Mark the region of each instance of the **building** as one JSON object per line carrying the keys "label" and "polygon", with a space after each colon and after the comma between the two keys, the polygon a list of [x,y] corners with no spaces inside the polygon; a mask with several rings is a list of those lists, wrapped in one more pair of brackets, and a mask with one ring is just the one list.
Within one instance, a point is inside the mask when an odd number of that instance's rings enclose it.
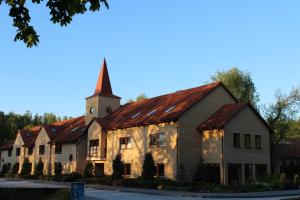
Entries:
{"label": "building", "polygon": [[[95,168],[95,175],[99,176],[104,174],[108,175],[112,174],[112,162],[119,153],[125,166],[124,177],[137,177],[141,175],[144,157],[147,152],[151,152],[155,160],[157,171],[157,176],[162,176],[176,181],[183,174],[187,181],[192,180],[197,167],[201,162],[210,172],[212,181],[224,184],[235,182],[242,184],[249,178],[259,178],[270,173],[270,161],[269,136],[271,131],[259,113],[249,103],[239,103],[222,83],[214,83],[135,102],[121,105],[120,98],[113,93],[107,68],[106,61],[104,60],[94,94],[86,98],[86,116],[81,118],[80,142],[68,141],[72,136],[72,127],[68,124],[62,125],[66,131],[57,131],[57,133],[49,133],[55,124],[48,127],[42,127],[35,141],[35,153],[40,146],[45,146],[45,154],[50,158],[45,158],[41,155],[34,154],[35,164],[39,158],[52,167],[54,162],[68,163],[70,153],[62,151],[60,157],[53,155],[53,149],[60,145],[76,144],[77,151],[83,150],[79,145],[86,146],[85,152],[80,152],[80,159],[74,159],[76,165],[83,160],[94,163]],[[51,174],[49,170],[45,169],[45,173]],[[8,147],[2,149],[7,152]],[[76,155],[74,149],[72,155]]]}

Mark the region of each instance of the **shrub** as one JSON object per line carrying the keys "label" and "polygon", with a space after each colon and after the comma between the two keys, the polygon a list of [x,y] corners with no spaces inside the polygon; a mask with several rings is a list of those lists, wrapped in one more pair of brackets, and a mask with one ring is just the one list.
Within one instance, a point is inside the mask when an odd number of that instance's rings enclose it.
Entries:
{"label": "shrub", "polygon": [[29,176],[31,173],[32,168],[32,164],[30,163],[29,162],[28,158],[25,158],[25,159],[22,166],[21,173],[22,176]]}
{"label": "shrub", "polygon": [[285,189],[286,183],[286,177],[285,173],[281,173],[283,174],[280,174],[279,181],[279,186],[281,189]]}
{"label": "shrub", "polygon": [[122,177],[124,170],[124,165],[122,161],[121,160],[121,156],[119,153],[113,161],[113,178],[114,180],[121,179],[122,179]]}
{"label": "shrub", "polygon": [[206,166],[203,164],[203,160],[201,156],[200,161],[200,162],[197,167],[196,170],[195,174],[193,178],[193,181],[200,182],[207,182],[208,176],[209,178],[209,173]]}
{"label": "shrub", "polygon": [[295,173],[293,181],[294,185],[295,188],[298,189],[300,184],[300,181],[299,176],[300,175],[296,174]]}
{"label": "shrub", "polygon": [[142,177],[143,179],[152,180],[154,177],[156,173],[156,169],[153,157],[151,152],[149,153],[147,153],[146,152],[144,161],[143,166]]}
{"label": "shrub", "polygon": [[17,162],[13,165],[12,170],[12,174],[18,174],[19,170],[19,163]]}
{"label": "shrub", "polygon": [[85,167],[84,172],[84,176],[85,178],[89,178],[94,177],[94,166],[92,162],[88,162]]}
{"label": "shrub", "polygon": [[59,163],[55,163],[55,167],[54,170],[55,177],[61,177],[62,175],[62,165],[59,161]]}
{"label": "shrub", "polygon": [[3,174],[3,175],[7,173],[8,171],[8,165],[6,164],[4,164],[2,168],[1,174]]}
{"label": "shrub", "polygon": [[80,174],[76,172],[72,172],[71,174],[64,176],[63,177],[63,181],[70,182],[78,180],[82,178],[81,174]]}
{"label": "shrub", "polygon": [[35,168],[34,175],[38,177],[43,175],[44,164],[43,164],[42,160],[39,160],[39,161],[36,166]]}

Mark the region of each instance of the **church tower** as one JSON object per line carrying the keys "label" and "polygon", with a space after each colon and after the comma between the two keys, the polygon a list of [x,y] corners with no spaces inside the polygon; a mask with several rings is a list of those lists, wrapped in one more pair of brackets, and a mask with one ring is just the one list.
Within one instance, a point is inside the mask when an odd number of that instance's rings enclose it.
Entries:
{"label": "church tower", "polygon": [[116,96],[113,94],[109,76],[107,68],[106,60],[104,58],[101,71],[99,75],[95,91],[93,95],[89,97],[86,98],[86,115],[85,120],[86,124],[90,123],[90,121],[94,118],[101,118],[105,117],[120,107],[120,97]]}

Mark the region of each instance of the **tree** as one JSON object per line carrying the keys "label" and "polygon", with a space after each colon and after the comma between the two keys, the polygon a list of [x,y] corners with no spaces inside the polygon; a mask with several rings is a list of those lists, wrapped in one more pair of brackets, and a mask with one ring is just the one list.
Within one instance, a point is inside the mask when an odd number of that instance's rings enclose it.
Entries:
{"label": "tree", "polygon": [[54,170],[55,177],[61,177],[62,175],[62,165],[59,161],[59,163],[55,163]]}
{"label": "tree", "polygon": [[17,162],[13,165],[12,170],[12,174],[18,174],[19,170],[19,163]]}
{"label": "tree", "polygon": [[254,84],[252,79],[250,73],[246,72],[244,72],[235,67],[234,67],[227,71],[220,71],[216,72],[216,74],[211,77],[212,82],[217,82],[219,81],[223,83],[232,93],[240,102],[249,102],[254,106],[256,107],[259,100],[259,96],[256,90],[255,84]]}
{"label": "tree", "polygon": [[121,155],[119,154],[118,154],[113,161],[113,179],[118,180],[118,179],[122,179],[122,176],[124,172],[124,165],[121,159]]}
{"label": "tree", "polygon": [[[66,26],[71,23],[74,16],[78,14],[83,14],[88,11],[94,12],[99,10],[102,3],[108,8],[109,8],[107,0],[80,0],[82,1],[76,0],[47,0],[46,6],[50,9],[51,20],[54,24],[58,23],[62,26]],[[15,41],[19,40],[22,41],[29,47],[37,46],[39,42],[39,36],[35,30],[30,24],[31,19],[29,11],[26,4],[26,0],[0,0],[0,5],[5,2],[9,7],[9,15],[13,20],[13,26],[17,28],[17,33],[14,39]],[[44,0],[30,0],[34,4],[39,4]]]}
{"label": "tree", "polygon": [[85,178],[89,178],[94,177],[94,166],[92,162],[88,162],[85,167],[84,172],[84,176]]}
{"label": "tree", "polygon": [[139,95],[138,95],[135,100],[134,102],[134,100],[130,98],[131,99],[128,99],[127,103],[131,103],[140,101],[145,99],[149,99],[148,98],[144,93]]}
{"label": "tree", "polygon": [[40,159],[35,168],[34,175],[38,177],[43,175],[44,164],[43,163],[41,159]]}
{"label": "tree", "polygon": [[145,157],[143,165],[142,178],[149,180],[153,179],[156,174],[156,169],[154,160],[151,152],[145,154]]}
{"label": "tree", "polygon": [[31,162],[30,164],[28,158],[25,158],[25,159],[22,166],[21,173],[22,176],[27,176],[31,174],[32,167]]}
{"label": "tree", "polygon": [[292,133],[294,134],[293,128],[299,131],[297,122],[297,114],[299,113],[300,105],[300,87],[291,89],[290,94],[285,94],[278,90],[275,94],[275,102],[271,104],[264,106],[264,116],[270,127],[274,132],[271,138],[271,144],[272,148],[276,148],[277,144],[281,141],[285,139]]}

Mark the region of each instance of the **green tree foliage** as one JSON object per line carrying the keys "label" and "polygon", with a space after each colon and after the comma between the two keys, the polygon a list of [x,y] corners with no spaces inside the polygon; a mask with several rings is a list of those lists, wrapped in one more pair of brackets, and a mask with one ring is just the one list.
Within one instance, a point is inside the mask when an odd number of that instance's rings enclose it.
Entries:
{"label": "green tree foliage", "polygon": [[156,174],[156,169],[154,160],[151,152],[145,154],[145,157],[143,165],[142,178],[149,180],[152,180]]}
{"label": "green tree foliage", "polygon": [[22,166],[21,173],[22,176],[27,176],[31,174],[32,166],[31,162],[30,164],[28,158],[25,158],[25,159]]}
{"label": "green tree foliage", "polygon": [[280,141],[285,139],[291,136],[295,137],[300,136],[299,132],[299,120],[297,120],[297,114],[299,114],[300,108],[300,88],[293,88],[288,94],[284,94],[278,89],[275,95],[275,102],[268,105],[264,106],[264,116],[270,127],[274,132],[271,138],[271,144],[274,149]]}
{"label": "green tree foliage", "polygon": [[[30,25],[31,20],[30,13],[29,9],[27,7],[29,2],[36,4],[41,4],[42,0],[33,0],[29,1],[23,0],[0,0],[0,4],[5,3],[9,8],[9,15],[13,21],[13,26],[17,28],[17,33],[14,39],[15,41],[19,40],[24,42],[28,47],[36,46],[39,42],[39,36],[35,30],[33,26]],[[51,21],[56,24],[58,23],[62,26],[66,26],[71,23],[74,16],[79,14],[83,14],[88,11],[94,12],[100,10],[101,4],[103,4],[108,8],[107,0],[54,0],[47,0],[46,5],[50,11]]]}
{"label": "green tree foliage", "polygon": [[118,180],[118,179],[122,179],[122,176],[124,172],[124,164],[121,159],[121,155],[119,154],[118,154],[113,161],[113,179]]}
{"label": "green tree foliage", "polygon": [[85,178],[89,178],[94,177],[94,166],[92,162],[88,162],[85,167],[84,172],[84,176]]}
{"label": "green tree foliage", "polygon": [[139,95],[138,95],[135,100],[131,99],[128,100],[127,103],[131,103],[140,101],[145,99],[149,99],[148,98],[144,93]]}
{"label": "green tree foliage", "polygon": [[254,106],[256,107],[257,103],[259,100],[259,96],[256,90],[255,84],[254,84],[252,79],[250,73],[241,71],[241,70],[235,67],[234,67],[227,71],[220,71],[216,72],[216,74],[211,77],[212,82],[217,82],[219,81],[223,83],[232,93],[240,102],[249,102]]}
{"label": "green tree foliage", "polygon": [[18,174],[19,170],[19,163],[17,162],[13,165],[12,170],[12,174]]}
{"label": "green tree foliage", "polygon": [[41,159],[40,159],[35,168],[34,175],[38,177],[43,175],[44,164]]}
{"label": "green tree foliage", "polygon": [[[53,123],[57,121],[61,121],[61,118],[52,113],[45,113],[44,115],[40,115],[36,114],[32,116],[31,112],[27,111],[24,115],[17,114],[12,112],[5,114],[4,112],[0,111],[0,145],[4,144],[10,140],[14,139],[14,138],[16,134],[19,129],[29,129],[35,126],[45,124],[49,124]],[[64,117],[64,119],[68,119],[68,117]]]}

